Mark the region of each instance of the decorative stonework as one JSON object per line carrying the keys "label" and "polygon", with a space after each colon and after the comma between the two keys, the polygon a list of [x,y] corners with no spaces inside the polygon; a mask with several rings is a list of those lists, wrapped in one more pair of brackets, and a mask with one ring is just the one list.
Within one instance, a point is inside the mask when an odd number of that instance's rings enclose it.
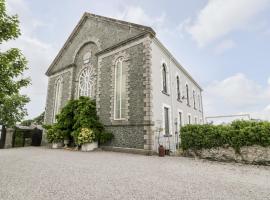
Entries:
{"label": "decorative stonework", "polygon": [[151,150],[153,149],[153,145],[154,137],[152,125],[153,125],[152,118],[153,113],[152,112],[152,84],[151,86],[152,81],[151,60],[152,57],[151,52],[151,46],[152,40],[149,35],[143,43],[144,47],[143,53],[145,54],[144,59],[144,64],[143,68],[144,72],[143,74],[144,82],[143,80],[144,90],[144,125],[145,123],[144,130],[144,149],[147,150]]}

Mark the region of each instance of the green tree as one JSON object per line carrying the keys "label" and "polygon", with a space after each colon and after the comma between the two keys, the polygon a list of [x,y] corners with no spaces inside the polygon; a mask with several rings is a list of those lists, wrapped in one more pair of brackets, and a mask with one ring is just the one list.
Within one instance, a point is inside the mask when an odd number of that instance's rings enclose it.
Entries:
{"label": "green tree", "polygon": [[[0,115],[0,125],[2,125],[2,135],[0,143],[0,149],[3,145],[3,141],[5,138],[5,134],[6,126],[13,126],[16,122],[20,121],[27,115],[27,111],[23,106],[31,100],[25,95],[20,95],[20,89],[30,84],[30,80],[27,78],[23,78],[23,73],[27,68],[27,62],[25,58],[19,49],[15,48],[12,48],[4,52],[0,51]],[[20,33],[18,15],[9,16],[6,12],[5,0],[0,0],[0,45],[9,40],[13,40],[19,37]]]}

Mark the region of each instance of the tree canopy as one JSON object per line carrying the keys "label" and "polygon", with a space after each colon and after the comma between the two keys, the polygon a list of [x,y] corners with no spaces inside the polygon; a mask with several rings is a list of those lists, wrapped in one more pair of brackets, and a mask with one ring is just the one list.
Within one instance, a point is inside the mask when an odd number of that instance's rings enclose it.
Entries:
{"label": "tree canopy", "polygon": [[[27,61],[19,49],[15,48],[12,48],[4,52],[0,50],[0,124],[7,126],[11,126],[20,121],[27,115],[27,110],[23,107],[31,100],[25,95],[20,95],[20,88],[30,85],[30,78],[23,78],[23,73],[27,68]],[[18,16],[16,15],[9,16],[6,11],[5,0],[0,0],[0,45],[9,40],[13,40],[19,37],[20,33]]]}

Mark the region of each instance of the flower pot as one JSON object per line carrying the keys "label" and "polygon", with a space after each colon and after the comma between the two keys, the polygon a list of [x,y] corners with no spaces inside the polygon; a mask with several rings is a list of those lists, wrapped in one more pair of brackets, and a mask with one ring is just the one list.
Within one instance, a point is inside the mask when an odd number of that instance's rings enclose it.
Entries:
{"label": "flower pot", "polygon": [[63,147],[63,142],[53,142],[52,145],[53,150],[54,149],[58,149]]}
{"label": "flower pot", "polygon": [[165,155],[165,147],[164,149],[163,145],[160,145],[158,149],[159,155],[160,157],[164,157]]}
{"label": "flower pot", "polygon": [[81,146],[81,151],[87,152],[88,151],[92,151],[97,148],[98,148],[98,146],[97,142],[93,142],[91,143],[86,143]]}
{"label": "flower pot", "polygon": [[66,145],[63,147],[67,148],[69,146],[67,146],[69,143],[69,139],[65,139],[64,141],[64,145]]}

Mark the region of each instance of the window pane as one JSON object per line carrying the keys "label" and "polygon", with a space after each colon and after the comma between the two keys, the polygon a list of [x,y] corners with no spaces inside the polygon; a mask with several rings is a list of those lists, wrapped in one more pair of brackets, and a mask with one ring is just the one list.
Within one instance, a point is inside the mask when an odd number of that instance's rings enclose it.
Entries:
{"label": "window pane", "polygon": [[169,135],[170,130],[169,129],[169,109],[165,107],[164,110],[164,114],[165,128],[165,134],[168,135]]}
{"label": "window pane", "polygon": [[126,116],[126,66],[125,62],[122,62],[122,73],[121,88],[121,118],[125,118]]}
{"label": "window pane", "polygon": [[121,63],[119,62],[117,62],[115,72],[115,118],[118,119],[121,117],[120,113],[121,99],[120,95],[121,89]]}

